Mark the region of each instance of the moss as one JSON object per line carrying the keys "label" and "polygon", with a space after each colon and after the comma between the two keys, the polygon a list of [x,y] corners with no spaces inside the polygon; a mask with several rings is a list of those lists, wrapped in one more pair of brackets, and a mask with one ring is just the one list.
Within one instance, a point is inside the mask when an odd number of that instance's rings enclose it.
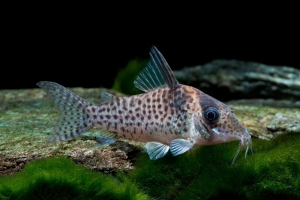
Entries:
{"label": "moss", "polygon": [[109,176],[93,172],[75,164],[71,160],[64,158],[53,158],[34,161],[27,165],[23,171],[0,179],[0,198],[17,199],[83,199],[95,199],[99,198],[112,199],[148,199],[148,194],[151,198],[160,199],[217,199],[229,197],[235,199],[272,199],[276,198],[295,199],[300,199],[300,133],[291,133],[284,135],[280,135],[270,141],[265,141],[257,139],[253,139],[253,147],[255,151],[253,155],[249,154],[245,160],[241,152],[236,162],[232,167],[230,164],[239,142],[234,142],[211,146],[203,146],[176,157],[169,154],[164,158],[154,161],[150,160],[146,153],[139,156],[135,169],[127,173],[119,172],[116,177]]}
{"label": "moss", "polygon": [[119,180],[111,176],[105,175],[88,170],[66,158],[51,158],[49,159],[45,159],[34,161],[26,166],[22,172],[14,174],[15,175],[0,178],[0,199],[139,199],[149,199],[149,197],[143,193],[131,182],[126,177],[121,177]]}
{"label": "moss", "polygon": [[[5,91],[0,91],[0,174],[8,174],[21,170],[27,162],[40,158],[58,155],[72,158],[73,160],[97,171],[111,171],[115,169],[128,170],[132,169],[134,164],[135,168],[127,174],[118,172],[116,178],[94,173],[77,177],[74,173],[80,168],[69,166],[63,162],[69,169],[64,171],[59,160],[54,160],[50,168],[32,163],[32,172],[26,176],[26,169],[21,173],[17,173],[11,177],[0,178],[0,199],[6,197],[11,199],[20,198],[26,194],[28,198],[35,190],[40,192],[46,187],[48,194],[52,191],[70,191],[64,195],[65,199],[82,195],[72,181],[75,176],[77,181],[82,184],[79,190],[95,196],[95,190],[102,191],[97,178],[114,182],[122,190],[131,191],[132,194],[145,194],[137,191],[142,191],[154,198],[165,199],[212,199],[223,198],[227,196],[245,199],[270,199],[275,196],[289,198],[300,198],[300,179],[299,174],[300,148],[299,109],[231,105],[239,119],[252,134],[260,134],[264,131],[264,136],[273,135],[280,133],[287,134],[276,136],[269,141],[253,139],[254,155],[249,155],[246,160],[241,153],[234,166],[230,166],[239,142],[234,142],[212,146],[200,147],[177,157],[169,155],[154,162],[144,152],[139,158],[136,166],[129,158],[136,158],[136,154],[129,154],[133,151],[140,151],[126,142],[118,142],[108,147],[95,149],[96,142],[85,137],[66,142],[56,143],[47,143],[48,135],[58,119],[58,111],[42,90],[34,89],[35,90]],[[89,101],[97,104],[100,100],[100,94],[103,89],[92,89],[72,88],[73,91]],[[64,172],[65,179],[56,174],[60,169]],[[28,186],[24,185],[25,180],[30,180]],[[118,96],[118,92],[108,91]],[[46,182],[53,177],[55,181]],[[90,134],[97,132],[96,130],[91,130]],[[48,162],[46,159],[37,162]],[[132,183],[138,185],[139,190]],[[295,130],[295,133],[287,133]],[[51,194],[54,200],[55,194]],[[39,189],[39,185],[44,187]]]}
{"label": "moss", "polygon": [[272,199],[280,197],[287,199],[291,199],[300,198],[300,135],[296,133],[292,133],[285,135],[281,135],[270,141],[266,141],[254,139],[253,143],[253,147],[256,152],[252,155],[248,155],[245,160],[241,152],[236,162],[232,167],[230,164],[239,143],[235,142],[211,146],[200,147],[185,154],[175,157],[169,155],[165,158],[155,161],[150,161],[147,155],[141,156],[138,160],[135,170],[131,171],[129,175],[133,180],[140,184],[147,194],[155,198],[164,199],[218,199],[227,197],[243,199]]}
{"label": "moss", "polygon": [[148,60],[135,59],[130,61],[125,68],[120,71],[115,79],[113,86],[113,89],[121,92],[127,94],[131,95],[140,93],[141,91],[134,86],[134,82],[137,76],[141,71],[147,64]]}

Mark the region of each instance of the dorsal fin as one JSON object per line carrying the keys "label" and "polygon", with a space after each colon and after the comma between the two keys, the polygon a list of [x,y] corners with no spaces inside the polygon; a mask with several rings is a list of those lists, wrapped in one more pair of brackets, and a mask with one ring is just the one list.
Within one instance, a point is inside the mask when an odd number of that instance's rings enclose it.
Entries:
{"label": "dorsal fin", "polygon": [[101,92],[100,99],[101,97],[100,101],[100,105],[101,104],[112,101],[117,97],[107,92]]}
{"label": "dorsal fin", "polygon": [[167,62],[163,56],[158,50],[155,46],[153,46],[150,51],[150,55],[151,59],[147,65],[147,67],[142,70],[134,82],[134,84],[137,88],[142,90],[145,92],[147,92],[152,90],[163,86],[167,86],[173,89],[177,87],[179,84]]}

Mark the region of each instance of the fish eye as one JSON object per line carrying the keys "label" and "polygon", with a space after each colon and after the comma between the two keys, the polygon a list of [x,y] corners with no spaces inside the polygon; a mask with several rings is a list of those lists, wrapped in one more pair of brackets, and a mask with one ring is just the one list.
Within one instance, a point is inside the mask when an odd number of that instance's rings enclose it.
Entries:
{"label": "fish eye", "polygon": [[204,111],[204,115],[205,119],[209,121],[209,122],[213,122],[216,121],[219,117],[220,116],[219,112],[216,108],[210,107]]}

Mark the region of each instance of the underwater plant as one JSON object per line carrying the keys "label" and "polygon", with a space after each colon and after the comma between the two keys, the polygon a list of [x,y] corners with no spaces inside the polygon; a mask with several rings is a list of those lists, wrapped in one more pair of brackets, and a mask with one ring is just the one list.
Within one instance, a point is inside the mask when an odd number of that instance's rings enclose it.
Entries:
{"label": "underwater plant", "polygon": [[130,60],[125,68],[120,70],[117,75],[114,81],[114,83],[112,89],[123,93],[125,94],[132,95],[140,93],[140,90],[133,86],[135,85],[133,84],[135,79],[143,68],[145,67],[148,61],[149,60],[135,59],[134,60]]}
{"label": "underwater plant", "polygon": [[228,143],[222,145],[206,146],[200,147],[178,157],[174,157],[169,154],[163,159],[155,160],[149,160],[146,155],[141,155],[138,159],[135,169],[129,172],[130,179],[138,184],[139,187],[144,189],[145,193],[156,199],[222,199],[226,198],[235,199],[300,199],[300,134],[296,132],[278,136],[270,141],[257,139],[253,139],[254,155],[246,158],[248,159],[238,159],[232,167],[230,161],[234,152],[236,142]]}
{"label": "underwater plant", "polygon": [[112,176],[94,172],[74,163],[73,161],[67,158],[57,157],[52,157],[52,158],[37,160],[32,162],[25,167],[24,170],[13,175],[0,178],[0,199],[24,200],[29,199],[33,200],[36,199],[47,199],[51,200],[56,199],[90,199],[88,200],[97,199],[112,199],[110,200],[119,199],[134,199],[138,200],[142,199],[144,200],[150,198],[137,188],[130,180],[125,177],[112,177]]}
{"label": "underwater plant", "polygon": [[119,171],[115,177],[94,172],[76,164],[68,158],[53,158],[34,161],[27,165],[23,171],[10,176],[0,177],[0,199],[163,199],[167,200],[180,199],[222,199],[226,198],[237,199],[300,199],[300,134],[296,132],[278,136],[270,141],[253,139],[253,145],[255,149],[255,156],[250,156],[246,159],[237,159],[235,165],[231,166],[230,162],[235,151],[237,141],[221,145],[207,146],[200,147],[178,157],[174,157],[169,153],[162,159],[150,160],[146,154],[140,154],[133,170],[126,172]]}

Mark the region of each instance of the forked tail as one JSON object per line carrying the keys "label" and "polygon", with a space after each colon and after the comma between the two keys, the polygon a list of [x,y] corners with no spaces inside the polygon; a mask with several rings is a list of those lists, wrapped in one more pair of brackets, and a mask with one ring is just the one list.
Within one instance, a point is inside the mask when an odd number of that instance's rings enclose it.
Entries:
{"label": "forked tail", "polygon": [[86,107],[93,105],[74,93],[62,86],[56,83],[52,82],[45,81],[41,81],[36,84],[45,91],[54,102],[59,109],[60,113],[60,117],[53,130],[54,137],[50,141],[63,141],[70,140],[80,135],[86,131],[90,128],[90,124],[88,121],[88,117],[86,114]]}

